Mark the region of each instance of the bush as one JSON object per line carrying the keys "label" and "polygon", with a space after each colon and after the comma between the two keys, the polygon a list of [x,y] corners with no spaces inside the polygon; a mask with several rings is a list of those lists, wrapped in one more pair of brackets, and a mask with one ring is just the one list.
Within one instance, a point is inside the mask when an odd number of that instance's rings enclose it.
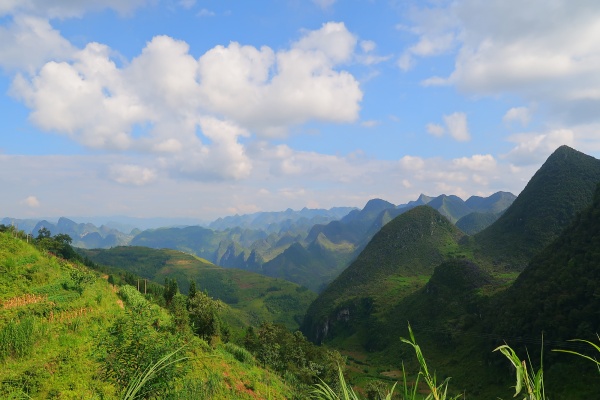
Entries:
{"label": "bush", "polygon": [[32,316],[19,321],[12,320],[0,330],[0,361],[10,356],[20,358],[30,354],[35,342],[35,337],[34,333],[35,325],[35,320]]}
{"label": "bush", "polygon": [[232,343],[228,342],[223,345],[223,347],[226,351],[234,356],[240,362],[248,364],[253,365],[255,360],[252,354],[247,350]]}

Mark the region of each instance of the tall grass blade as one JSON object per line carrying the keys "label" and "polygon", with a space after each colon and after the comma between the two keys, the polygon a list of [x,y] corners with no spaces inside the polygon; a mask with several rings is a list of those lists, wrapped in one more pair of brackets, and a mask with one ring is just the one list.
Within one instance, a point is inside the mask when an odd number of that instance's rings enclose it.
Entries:
{"label": "tall grass blade", "polygon": [[126,391],[121,400],[133,400],[142,397],[149,392],[147,391],[143,393],[139,393],[144,387],[157,373],[171,365],[183,361],[189,357],[182,357],[174,360],[170,360],[173,356],[182,350],[186,346],[183,346],[178,349],[166,355],[150,366],[144,371],[130,382],[126,389]]}

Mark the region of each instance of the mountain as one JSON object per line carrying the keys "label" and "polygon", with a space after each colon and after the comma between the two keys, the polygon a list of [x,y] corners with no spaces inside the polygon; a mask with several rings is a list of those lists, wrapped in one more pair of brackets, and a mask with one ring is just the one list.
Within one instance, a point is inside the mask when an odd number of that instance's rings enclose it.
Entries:
{"label": "mountain", "polygon": [[342,332],[350,334],[361,326],[373,309],[382,310],[422,286],[438,264],[451,257],[459,256],[459,241],[465,235],[437,211],[427,206],[419,206],[402,214],[383,227],[373,238],[354,262],[337,277],[319,296],[310,306],[301,328],[304,334],[312,340],[319,342]]}
{"label": "mountain", "polygon": [[280,212],[261,212],[250,214],[230,216],[218,219],[207,225],[212,229],[221,231],[237,227],[248,229],[261,230],[265,231],[269,233],[282,231],[281,230],[290,230],[295,225],[298,229],[303,228],[311,227],[316,224],[324,224],[334,220],[338,220],[345,216],[355,208],[350,207],[335,207],[328,210],[322,209],[312,209],[304,208],[298,211],[290,209]]}
{"label": "mountain", "polygon": [[[491,350],[506,341],[517,349],[524,360],[528,351],[535,363],[539,359],[541,331],[549,348],[567,348],[583,351],[564,340],[579,337],[597,342],[595,334],[600,328],[597,282],[600,277],[600,189],[594,198],[594,191],[600,179],[600,161],[567,147],[562,147],[552,154],[509,208],[487,229],[471,237],[463,234],[444,217],[427,205],[414,208],[393,219],[375,235],[353,263],[332,282],[309,307],[301,329],[313,341],[330,343],[355,355],[361,353],[361,365],[395,365],[412,354],[397,338],[404,335],[407,321],[411,324],[430,360],[446,376],[451,376],[457,390],[466,392],[473,399],[497,398],[511,383],[503,373],[508,363]],[[545,376],[553,399],[585,399],[595,397],[600,385],[594,366],[565,355],[544,354]],[[496,202],[487,203],[480,198],[471,198],[469,202],[482,215],[491,214],[492,204],[501,204],[505,195],[499,194]],[[594,206],[579,215],[594,200]],[[574,376],[569,382],[564,382],[564,376]]]}
{"label": "mountain", "polygon": [[476,212],[489,213],[493,213],[495,214],[500,213],[505,210],[513,203],[517,196],[509,192],[504,192],[500,191],[495,193],[488,197],[472,196],[465,201],[465,204],[472,210]]}
{"label": "mountain", "polygon": [[46,220],[38,221],[30,232],[36,238],[39,230],[46,227],[53,235],[60,234],[66,234],[71,237],[73,246],[84,248],[106,248],[126,244],[131,240],[132,235],[110,228],[104,225],[98,227],[91,223],[78,223],[65,217],[60,217],[56,224],[50,222]]}
{"label": "mountain", "polygon": [[457,220],[473,211],[464,201],[457,196],[453,195],[448,196],[446,195],[441,195],[431,200],[427,205],[432,208],[433,208],[449,219],[452,223],[456,223]]}
{"label": "mountain", "polygon": [[567,229],[554,241],[534,258],[516,280],[510,289],[502,295],[496,305],[498,321],[495,331],[507,336],[526,335],[536,336],[543,332],[548,341],[577,338],[593,340],[600,329],[600,290],[598,286],[600,279],[600,186],[597,187],[592,204],[578,215]]}
{"label": "mountain", "polygon": [[98,264],[115,267],[161,284],[165,282],[165,278],[176,279],[183,294],[187,293],[190,281],[195,281],[199,291],[206,291],[209,296],[221,300],[235,309],[239,310],[238,316],[248,324],[257,326],[266,321],[282,324],[293,330],[297,328],[309,304],[315,299],[315,294],[307,289],[282,279],[276,279],[247,271],[231,268],[222,268],[200,258],[174,250],[166,249],[154,249],[137,246],[121,247],[106,249],[80,250],[81,254]]}
{"label": "mountain", "polygon": [[498,219],[500,215],[495,213],[487,212],[472,212],[460,218],[455,224],[461,230],[469,235],[474,235],[482,231],[494,223]]}
{"label": "mountain", "polygon": [[596,185],[600,180],[600,161],[567,146],[561,146],[552,154],[534,175],[520,194],[496,222],[475,236],[473,251],[476,257],[486,260],[485,262],[515,270],[523,270],[530,258],[556,238],[576,214],[591,202]]}

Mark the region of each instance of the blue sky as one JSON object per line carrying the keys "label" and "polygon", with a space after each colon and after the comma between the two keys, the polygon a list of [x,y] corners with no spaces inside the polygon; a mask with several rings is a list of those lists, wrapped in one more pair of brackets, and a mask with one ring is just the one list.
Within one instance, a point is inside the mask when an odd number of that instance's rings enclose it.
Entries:
{"label": "blue sky", "polygon": [[399,204],[424,194],[488,195],[502,189],[518,194],[550,153],[563,143],[596,157],[600,157],[600,7],[596,1],[567,1],[461,0],[455,1],[299,0],[257,1],[151,0],[0,0],[0,183],[4,189],[0,201],[0,216],[23,217],[93,216],[180,217],[209,220],[236,213],[341,206],[361,206],[375,196]]}

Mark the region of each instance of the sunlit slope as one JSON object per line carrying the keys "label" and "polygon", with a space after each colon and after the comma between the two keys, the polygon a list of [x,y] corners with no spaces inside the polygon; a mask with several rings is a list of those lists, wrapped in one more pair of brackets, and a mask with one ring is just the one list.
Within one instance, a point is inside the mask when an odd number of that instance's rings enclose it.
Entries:
{"label": "sunlit slope", "polygon": [[316,296],[313,292],[288,281],[269,277],[259,274],[232,268],[223,268],[192,255],[169,249],[154,249],[137,246],[117,247],[105,250],[85,250],[81,252],[98,264],[110,266],[125,270],[158,283],[164,283],[165,278],[176,279],[182,293],[187,293],[191,281],[195,281],[198,290],[205,291],[212,297],[221,300],[233,308],[242,311],[240,317],[248,322],[256,325],[266,321],[284,324],[291,329],[297,329],[308,306]]}

